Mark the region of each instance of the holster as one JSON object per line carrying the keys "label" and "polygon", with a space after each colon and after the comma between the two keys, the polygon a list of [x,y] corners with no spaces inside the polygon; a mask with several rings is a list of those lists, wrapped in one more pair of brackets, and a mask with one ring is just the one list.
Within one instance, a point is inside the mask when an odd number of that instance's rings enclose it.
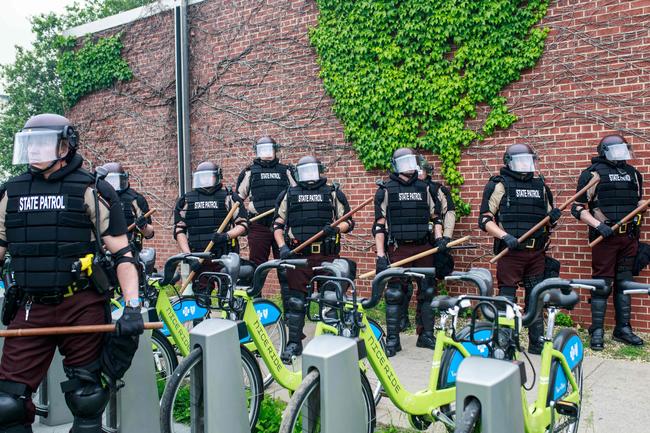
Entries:
{"label": "holster", "polygon": [[24,297],[24,291],[15,284],[11,284],[6,288],[5,292],[5,296],[4,303],[2,309],[2,321],[3,325],[8,326],[15,317],[18,310],[19,309]]}
{"label": "holster", "polygon": [[96,291],[101,294],[104,294],[112,290],[118,283],[115,267],[109,258],[100,256],[100,257],[95,256],[91,267],[92,271],[90,275],[90,278]]}

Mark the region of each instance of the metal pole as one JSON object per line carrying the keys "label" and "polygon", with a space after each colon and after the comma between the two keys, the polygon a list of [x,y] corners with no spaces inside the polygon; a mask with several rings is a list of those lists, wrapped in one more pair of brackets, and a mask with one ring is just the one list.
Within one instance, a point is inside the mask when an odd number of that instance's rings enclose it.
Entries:
{"label": "metal pole", "polygon": [[180,0],[179,5],[174,9],[175,49],[176,89],[176,109],[178,164],[179,188],[179,194],[183,194],[190,189],[191,160],[190,149],[190,119],[189,96],[189,47],[188,36],[189,38],[187,15],[187,0]]}

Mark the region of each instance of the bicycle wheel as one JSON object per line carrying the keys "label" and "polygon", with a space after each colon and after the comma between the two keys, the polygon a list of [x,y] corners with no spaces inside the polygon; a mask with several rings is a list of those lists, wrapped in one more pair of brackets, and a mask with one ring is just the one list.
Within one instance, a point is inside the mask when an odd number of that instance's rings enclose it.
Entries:
{"label": "bicycle wheel", "polygon": [[178,359],[174,348],[166,337],[161,331],[156,329],[157,330],[153,330],[151,338],[152,342],[152,348],[158,393],[159,398],[161,397],[167,382],[178,365]]}
{"label": "bicycle wheel", "polygon": [[[293,395],[283,415],[279,433],[299,433],[303,432],[316,433],[321,432],[320,417],[320,376],[318,371],[314,370],[304,378],[300,386]],[[371,389],[365,374],[361,371],[361,380],[365,414],[363,415],[367,421],[367,433],[373,433],[376,421],[375,407]],[[302,415],[303,411],[310,414],[309,419],[303,421]]]}
{"label": "bicycle wheel", "polygon": [[[162,396],[160,420],[163,433],[188,433],[192,430],[190,425],[192,409],[196,412],[198,422],[203,423],[204,401],[200,384],[192,384],[191,379],[192,369],[200,367],[202,360],[202,352],[200,348],[195,348],[186,358],[181,361],[178,367],[170,378]],[[260,407],[264,394],[261,375],[255,359],[246,348],[240,346],[244,384],[247,399],[249,419],[251,429],[256,425],[259,415]],[[190,389],[191,384],[199,392],[195,396],[190,397]]]}
{"label": "bicycle wheel", "polygon": [[481,404],[477,399],[471,398],[466,404],[459,421],[456,426],[455,433],[475,433],[480,432]]}

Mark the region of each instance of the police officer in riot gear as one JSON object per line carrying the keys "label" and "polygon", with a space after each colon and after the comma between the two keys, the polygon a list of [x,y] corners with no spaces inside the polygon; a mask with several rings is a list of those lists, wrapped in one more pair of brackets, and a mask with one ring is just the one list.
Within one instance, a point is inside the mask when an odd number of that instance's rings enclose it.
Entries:
{"label": "police officer in riot gear", "polygon": [[[98,179],[82,168],[83,158],[77,154],[78,134],[69,120],[56,114],[41,114],[30,118],[15,138],[13,163],[30,165],[26,172],[9,180],[0,191],[0,259],[8,251],[12,257],[11,266],[16,285],[12,289],[14,303],[5,302],[2,316],[9,329],[104,324],[111,320],[108,314],[108,287],[100,287],[96,277],[78,271],[79,259],[91,254],[98,255],[102,242],[112,254],[113,265],[96,272],[115,272],[127,305],[117,324],[117,337],[130,346],[144,330],[138,297],[138,276],[133,255],[126,234],[126,226],[118,197],[108,182]],[[25,337],[5,340],[0,368],[0,433],[30,433],[35,411],[31,396],[47,372],[57,346],[64,357],[64,369],[69,380],[61,384],[67,404],[74,417],[71,433],[101,433],[101,415],[110,397],[101,379],[104,339],[95,333],[78,335]]]}
{"label": "police officer in riot gear", "polygon": [[[193,175],[192,190],[178,198],[174,212],[174,236],[182,252],[203,252],[211,241],[214,245],[211,251],[216,257],[232,252],[239,252],[238,237],[246,234],[248,226],[247,213],[239,196],[223,186],[221,168],[209,161],[204,161],[199,164]],[[226,217],[235,202],[239,202],[240,206],[233,216],[226,230],[222,233],[215,232]],[[207,259],[199,269],[203,270],[216,270]]]}
{"label": "police officer in riot gear", "polygon": [[[237,181],[237,192],[243,200],[250,198],[247,209],[250,218],[274,208],[278,195],[286,190],[290,184],[295,185],[289,166],[280,163],[277,154],[279,146],[271,137],[262,137],[253,145],[256,156],[252,164],[245,168],[240,174]],[[256,265],[266,262],[271,251],[274,258],[279,258],[279,250],[274,238],[272,228],[273,214],[259,220],[249,223],[248,241],[249,249],[249,259]],[[282,293],[286,293],[288,289],[285,270],[278,270],[278,276]]]}
{"label": "police officer in riot gear", "polygon": [[[378,273],[388,268],[389,264],[414,255],[430,248],[430,239],[439,244],[444,251],[446,245],[439,241],[443,238],[442,222],[432,189],[428,183],[418,178],[418,160],[414,150],[407,148],[400,148],[394,152],[391,160],[392,170],[388,180],[380,184],[375,196],[375,220],[372,231],[375,238],[377,252],[376,269]],[[385,293],[387,333],[386,348],[387,356],[391,357],[401,350],[399,334],[403,307],[408,289],[408,285],[398,281],[389,282]],[[417,296],[421,322],[418,328],[419,334],[416,346],[434,349],[435,343],[433,332],[434,319],[430,304],[435,292],[435,282],[427,281],[418,290]],[[410,266],[431,267],[430,257],[413,261]]]}
{"label": "police officer in riot gear", "polygon": [[280,257],[283,259],[291,257],[291,250],[322,230],[326,233],[320,239],[304,249],[296,257],[308,259],[308,267],[304,268],[287,270],[288,290],[282,294],[286,308],[284,313],[289,332],[288,345],[281,355],[282,361],[289,364],[294,356],[299,356],[302,352],[303,327],[305,322],[307,285],[315,273],[312,268],[319,265],[324,261],[331,261],[339,257],[341,234],[350,232],[355,225],[351,217],[334,228],[330,226],[335,220],[340,218],[350,210],[347,198],[337,185],[327,185],[327,178],[323,176],[324,167],[313,155],[300,158],[294,173],[297,184],[289,187],[278,196],[273,226],[275,239],[280,248]]}
{"label": "police officer in riot gear", "polygon": [[149,239],[153,238],[154,234],[151,218],[144,215],[149,211],[148,203],[144,196],[136,191],[130,186],[129,179],[129,175],[119,162],[110,162],[103,165],[103,167],[108,173],[105,179],[116,190],[122,206],[127,227],[135,222],[137,231],[128,233],[128,237],[137,251],[141,251],[143,247],[143,239]]}
{"label": "police officer in riot gear", "polygon": [[[517,239],[549,214],[552,227],[561,218],[561,211],[553,206],[553,198],[550,190],[541,177],[535,177],[537,156],[530,146],[523,144],[513,144],[507,148],[503,158],[504,165],[498,175],[491,177],[484,190],[479,217],[479,228],[495,238],[494,250],[495,254],[508,247],[508,253],[497,263],[497,281],[500,295],[515,301],[517,286],[522,283],[525,290],[525,307],[527,307],[529,294],[533,287],[544,279],[545,261],[545,248],[549,234],[549,226],[542,228],[521,245]],[[529,327],[529,353],[540,354],[543,344],[543,319],[539,319]]]}
{"label": "police officer in riot gear", "polygon": [[[418,177],[429,185],[430,189],[440,213],[443,230],[442,236],[436,239],[431,235],[430,242],[431,246],[439,248],[439,252],[432,256],[432,265],[436,270],[436,277],[431,279],[427,284],[433,287],[437,286],[437,280],[442,280],[445,276],[450,275],[454,267],[454,262],[452,257],[446,246],[451,240],[454,231],[456,220],[455,206],[449,189],[440,183],[432,180],[433,165],[427,161],[423,155],[418,155]],[[408,318],[408,307],[410,300],[411,290],[410,288],[403,304],[402,317],[400,325],[402,331],[409,327]],[[416,322],[419,330],[422,327],[421,322],[421,308],[416,309]],[[433,224],[432,220],[429,224]],[[421,303],[417,305],[420,307]]]}
{"label": "police officer in riot gear", "polygon": [[[631,157],[629,145],[621,135],[616,134],[604,136],[597,147],[598,156],[592,159],[590,167],[583,171],[578,181],[578,190],[586,186],[593,177],[600,181],[572,205],[572,215],[589,226],[589,237],[590,241],[602,235],[605,239],[592,248],[592,274],[594,278],[603,278],[613,287],[616,325],[613,334],[614,339],[633,346],[643,345],[643,340],[634,334],[630,325],[631,309],[631,299],[618,288],[618,282],[632,279],[634,263],[638,248],[641,214],[631,222],[621,225],[615,232],[611,227],[635,209],[641,200],[642,194],[642,175],[627,162]],[[604,326],[607,304],[607,297],[592,295],[591,301],[592,323],[589,330],[591,349],[602,350],[604,346]]]}

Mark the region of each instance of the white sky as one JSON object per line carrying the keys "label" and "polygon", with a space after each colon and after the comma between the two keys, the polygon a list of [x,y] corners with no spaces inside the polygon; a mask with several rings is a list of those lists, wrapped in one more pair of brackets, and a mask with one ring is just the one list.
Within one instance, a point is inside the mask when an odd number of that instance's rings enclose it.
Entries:
{"label": "white sky", "polygon": [[[15,46],[18,45],[24,47],[30,46],[33,40],[29,18],[40,13],[55,12],[60,12],[64,11],[65,6],[73,4],[75,0],[0,0],[0,64],[6,64],[14,61],[15,55]],[[2,93],[2,84],[0,81],[0,93]]]}

